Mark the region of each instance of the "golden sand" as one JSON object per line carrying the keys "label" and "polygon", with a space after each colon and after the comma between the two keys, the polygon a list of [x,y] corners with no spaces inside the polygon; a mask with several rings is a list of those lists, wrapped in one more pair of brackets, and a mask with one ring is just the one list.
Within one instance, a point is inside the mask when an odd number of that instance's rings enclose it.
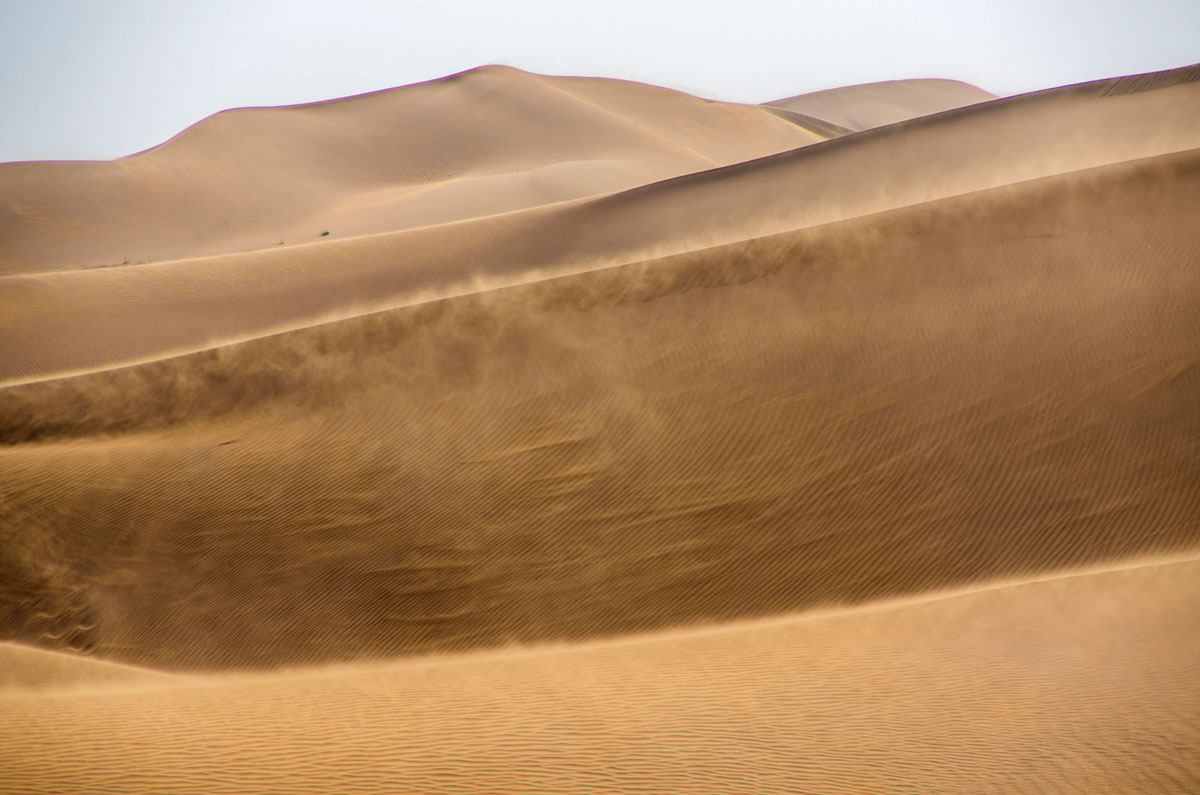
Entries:
{"label": "golden sand", "polygon": [[1105,81],[1001,99],[954,81],[905,81],[844,89],[757,106],[710,102],[649,85],[487,68],[429,83],[303,107],[233,110],[202,121],[156,149],[111,162],[0,164],[0,576],[0,662],[0,792],[1185,792],[1200,788],[1200,633],[1200,186],[1200,69]]}

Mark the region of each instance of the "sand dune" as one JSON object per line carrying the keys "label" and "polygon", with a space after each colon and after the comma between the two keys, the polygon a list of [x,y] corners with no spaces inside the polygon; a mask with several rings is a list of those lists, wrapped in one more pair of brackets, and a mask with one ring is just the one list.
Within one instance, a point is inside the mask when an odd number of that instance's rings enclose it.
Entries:
{"label": "sand dune", "polygon": [[730,166],[700,172],[605,196],[476,220],[311,245],[156,264],[8,277],[0,281],[0,305],[6,328],[19,343],[0,353],[0,383],[46,378],[151,359],[371,311],[558,273],[577,272],[774,234],[1034,179],[1200,147],[1200,82],[1182,83],[1155,90],[1114,94],[1101,82],[995,101]]}
{"label": "sand dune", "polygon": [[1176,793],[1192,791],[1200,778],[1197,688],[1200,565],[1191,561],[1072,576],[915,603],[572,647],[512,651],[441,660],[246,677],[178,677],[174,683],[29,693],[0,690],[0,758],[11,786],[24,793],[212,792],[617,793],[644,791],[690,793],[1033,792]]}
{"label": "sand dune", "polygon": [[0,274],[116,265],[314,242],[326,231],[339,238],[450,221],[602,193],[787,150],[825,139],[758,107],[706,101],[666,89],[627,82],[544,77],[505,67],[485,67],[438,81],[328,102],[291,107],[238,109],[210,116],[157,148],[111,162],[12,163],[0,165]]}
{"label": "sand dune", "polygon": [[[624,81],[544,77],[494,66],[439,81],[305,107],[236,110],[208,118],[158,148],[113,162],[0,164],[0,639],[0,765],[17,791],[501,791],[838,792],[1185,791],[1196,786],[1196,554],[1200,553],[1200,237],[1200,68],[991,99],[953,81],[905,81],[797,97],[776,108],[718,103]],[[135,243],[151,262],[105,262]]]}
{"label": "sand dune", "polygon": [[941,79],[922,79],[879,82],[838,88],[771,101],[764,105],[810,116],[852,131],[860,131],[994,99],[995,95],[975,86],[958,81]]}
{"label": "sand dune", "polygon": [[[281,664],[603,634],[870,598],[1192,544],[1200,527],[1200,419],[1195,412],[1200,336],[1196,233],[1186,218],[1200,191],[1200,153],[1184,153],[970,195],[767,239],[396,310],[134,367],[4,389],[6,523],[27,526],[28,551],[11,579],[55,604],[54,619],[99,627],[65,639],[116,659],[171,668]],[[296,592],[321,582],[323,599],[297,601]]]}

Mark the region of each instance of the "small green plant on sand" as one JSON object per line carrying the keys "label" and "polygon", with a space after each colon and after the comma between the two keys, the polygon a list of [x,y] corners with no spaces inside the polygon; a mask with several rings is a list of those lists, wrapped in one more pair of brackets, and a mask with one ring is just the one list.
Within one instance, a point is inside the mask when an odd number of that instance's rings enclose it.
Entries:
{"label": "small green plant on sand", "polygon": [[328,231],[323,231],[321,234],[321,236],[327,236],[331,233]]}

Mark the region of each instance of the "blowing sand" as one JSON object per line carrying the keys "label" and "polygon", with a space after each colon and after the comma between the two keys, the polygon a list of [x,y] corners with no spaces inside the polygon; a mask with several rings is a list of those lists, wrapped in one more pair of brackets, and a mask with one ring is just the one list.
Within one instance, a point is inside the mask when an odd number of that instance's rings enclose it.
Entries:
{"label": "blowing sand", "polygon": [[956,81],[905,81],[839,89],[758,106],[710,102],[648,85],[487,68],[429,83],[303,107],[234,110],[206,119],[155,149],[113,162],[0,164],[0,638],[0,784],[15,792],[1184,792],[1200,788],[1200,645],[1200,226],[1200,69],[1123,78],[1001,99]]}

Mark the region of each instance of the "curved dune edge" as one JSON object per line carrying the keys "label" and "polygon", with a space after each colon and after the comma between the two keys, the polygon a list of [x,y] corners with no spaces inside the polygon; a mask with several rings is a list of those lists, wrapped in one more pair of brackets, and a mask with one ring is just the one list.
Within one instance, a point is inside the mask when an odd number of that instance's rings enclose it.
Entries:
{"label": "curved dune edge", "polygon": [[661,87],[625,81],[541,76],[506,67],[483,67],[434,81],[336,100],[288,107],[232,109],[207,117],[161,145],[132,156],[104,162],[55,161],[0,164],[0,247],[0,273],[53,271],[66,268],[110,266],[287,246],[321,240],[322,231],[345,237],[453,221],[603,193],[804,146],[829,137],[788,122],[759,106],[709,101]]}
{"label": "curved dune edge", "polygon": [[1107,80],[966,107],[750,161],[676,177],[594,199],[576,200],[472,220],[305,246],[128,267],[11,276],[0,279],[0,306],[5,330],[17,343],[0,352],[0,382],[22,383],[138,362],[432,298],[557,273],[581,272],[782,233],[1001,186],[1200,147],[1200,82],[1178,83],[1153,90],[1101,96]]}
{"label": "curved dune edge", "polygon": [[186,678],[166,686],[0,694],[0,758],[7,784],[25,793],[247,792],[625,792],[632,788],[685,793],[918,791],[925,792],[1184,792],[1200,785],[1200,763],[1190,751],[1200,742],[1200,694],[1194,686],[1200,642],[1200,560],[1139,562],[1102,571],[1066,572],[1046,579],[844,611],[550,649],[519,650],[451,659],[259,675]]}
{"label": "curved dune edge", "polygon": [[996,99],[996,95],[973,85],[954,80],[938,79],[908,79],[847,86],[769,101],[761,104],[821,120],[847,131],[860,131]]}
{"label": "curved dune edge", "polygon": [[[573,201],[536,209],[541,216],[513,213],[511,218],[495,217],[500,239],[518,248],[515,256],[499,257],[490,274],[471,273],[480,252],[491,247],[487,229],[455,224],[296,247],[292,252],[265,251],[133,267],[139,272],[124,284],[106,284],[105,271],[60,271],[49,276],[0,276],[0,305],[9,311],[0,328],[28,345],[0,353],[0,389],[90,375],[162,361],[312,328],[418,306],[577,277],[620,268],[643,268],[696,256],[711,257],[748,247],[786,243],[788,236],[901,212],[948,206],[955,200],[979,202],[1020,190],[1039,191],[1056,182],[1086,184],[1137,169],[1168,171],[1189,167],[1199,148],[1081,169],[913,203],[834,220],[821,220],[784,231],[708,245],[689,244],[604,253],[601,245],[588,257],[562,256],[558,262],[515,240],[554,220],[554,210],[578,209]],[[447,252],[446,240],[457,237],[463,249],[434,267],[423,261],[421,272],[393,268],[391,248],[410,243]],[[74,368],[53,365],[53,357],[78,355],[79,349],[104,363]],[[354,264],[357,256],[367,263],[352,283],[331,274],[338,266]],[[116,338],[124,345],[141,345],[146,355],[129,356],[104,350]],[[298,262],[311,283],[281,275]],[[136,322],[155,329],[155,334],[133,333]],[[212,270],[199,276],[185,270],[193,265]],[[213,336],[211,328],[244,327]],[[237,292],[225,292],[240,272]],[[80,334],[63,346],[63,334]],[[428,232],[428,240],[404,237]],[[329,295],[335,295],[336,308],[330,306]]]}
{"label": "curved dune edge", "polygon": [[[1102,226],[1094,222],[1095,209],[1114,221],[1123,213],[1156,214],[1172,211],[1200,195],[1200,152],[1199,148],[1006,185],[807,228],[644,260],[617,262],[585,271],[524,271],[510,278],[479,279],[447,289],[409,296],[410,301],[319,316],[300,326],[275,329],[249,337],[230,337],[205,348],[162,351],[145,359],[22,381],[0,382],[0,406],[13,415],[7,423],[0,422],[0,444],[11,444],[24,438],[15,434],[16,413],[29,413],[42,394],[50,395],[56,388],[78,385],[77,401],[87,400],[88,384],[108,378],[124,378],[123,390],[136,394],[140,381],[126,377],[141,367],[178,369],[183,377],[193,364],[221,349],[249,350],[306,335],[336,335],[338,329],[441,306],[487,304],[493,294],[500,299],[525,295],[538,306],[566,301],[582,308],[619,301],[647,300],[690,287],[690,278],[699,278],[704,286],[713,287],[750,282],[814,259],[845,258],[850,262],[860,248],[878,246],[881,233],[911,236],[914,224],[929,239],[932,225],[968,222],[977,225],[987,214],[997,213],[997,238],[1004,243],[1011,236],[1054,238],[1055,232],[1029,232],[1031,222],[1048,229],[1054,219],[1070,227],[1068,234]],[[1171,254],[1196,245],[1184,220],[1175,227],[1160,225],[1175,234],[1158,241]],[[100,422],[90,426],[90,433],[139,427],[129,420],[111,427]],[[62,432],[37,429],[26,438],[55,438]],[[99,421],[104,409],[96,400],[87,410]],[[1039,212],[1016,211],[1022,202],[1037,203]],[[45,419],[66,420],[50,411]],[[1153,260],[1160,255],[1153,250],[1146,255]]]}

